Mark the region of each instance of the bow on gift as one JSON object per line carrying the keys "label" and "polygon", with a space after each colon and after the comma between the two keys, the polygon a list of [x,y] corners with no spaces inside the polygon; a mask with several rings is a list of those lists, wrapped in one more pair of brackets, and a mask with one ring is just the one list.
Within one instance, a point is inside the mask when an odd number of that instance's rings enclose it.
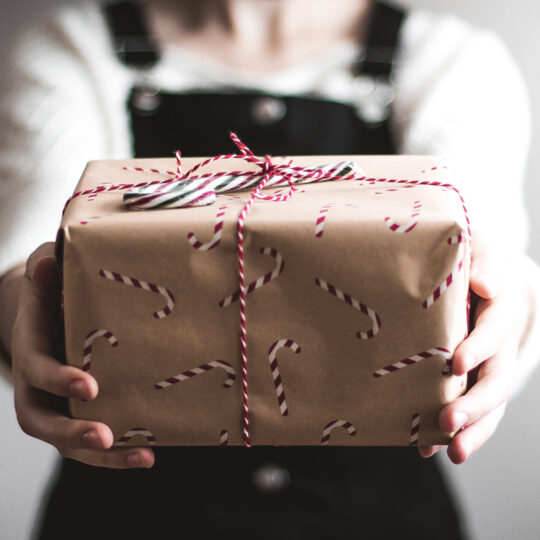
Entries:
{"label": "bow on gift", "polygon": [[[139,209],[153,209],[176,208],[209,205],[215,202],[217,193],[245,190],[256,188],[265,180],[264,188],[290,185],[290,191],[285,195],[276,195],[268,197],[257,194],[253,198],[275,201],[284,201],[290,198],[296,189],[294,184],[306,184],[365,174],[354,162],[342,162],[314,167],[313,168],[292,166],[292,160],[286,164],[274,165],[268,155],[263,159],[256,157],[252,152],[235,134],[230,133],[231,138],[241,152],[239,155],[231,154],[212,157],[196,165],[186,173],[182,174],[181,153],[176,152],[177,172],[175,177],[166,183],[149,185],[132,189],[124,194],[123,199],[127,207]],[[197,170],[215,161],[225,159],[241,159],[258,166],[261,170],[246,172],[239,171],[210,173],[199,175],[193,175]]]}

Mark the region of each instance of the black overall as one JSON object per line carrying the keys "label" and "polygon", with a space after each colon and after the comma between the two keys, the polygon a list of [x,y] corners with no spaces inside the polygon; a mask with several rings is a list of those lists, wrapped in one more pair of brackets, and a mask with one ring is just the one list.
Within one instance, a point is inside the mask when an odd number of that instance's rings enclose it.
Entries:
{"label": "black overall", "polygon": [[[156,464],[151,470],[111,470],[91,467],[66,459],[47,503],[40,539],[162,538],[260,540],[319,539],[463,539],[458,520],[435,461],[420,458],[415,448],[295,447],[155,448]],[[229,88],[217,93],[172,94],[153,90],[143,83],[132,90],[128,104],[132,124],[133,144],[136,157],[172,156],[179,147],[185,156],[212,155],[235,151],[226,134],[233,129],[258,155],[331,154],[395,154],[386,119],[377,124],[364,122],[352,107],[328,101],[294,96],[266,96],[258,92],[239,92]],[[355,67],[356,72],[388,82],[392,69],[403,12],[383,4],[377,4],[364,48],[366,55]],[[105,9],[120,61],[138,70],[160,60],[135,5],[127,1]]]}

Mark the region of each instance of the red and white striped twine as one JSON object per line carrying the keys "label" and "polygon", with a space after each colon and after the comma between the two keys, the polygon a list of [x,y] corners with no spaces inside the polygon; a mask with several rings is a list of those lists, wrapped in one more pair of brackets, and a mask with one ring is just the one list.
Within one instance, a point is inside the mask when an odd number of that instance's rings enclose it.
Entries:
{"label": "red and white striped twine", "polygon": [[216,222],[214,228],[214,236],[210,241],[203,244],[198,240],[196,236],[193,232],[189,232],[187,236],[188,240],[193,247],[198,250],[203,251],[208,251],[216,247],[220,243],[222,236],[222,232],[224,221],[224,217],[227,206],[223,204],[218,210],[216,217]]}
{"label": "red and white striped twine", "polygon": [[458,235],[456,235],[449,237],[447,241],[449,245],[454,245],[463,243],[464,239],[463,234],[461,233]]}
{"label": "red and white striped twine", "polygon": [[456,278],[458,273],[462,270],[463,266],[463,260],[461,260],[452,270],[448,276],[444,280],[422,304],[424,308],[428,308],[442,296],[451,285]]}
{"label": "red and white striped twine", "polygon": [[381,320],[378,314],[370,308],[356,299],[320,278],[315,278],[315,284],[327,292],[335,296],[346,303],[369,317],[372,322],[372,328],[366,332],[357,332],[357,337],[362,340],[370,339],[377,335],[381,327]]}
{"label": "red and white striped twine", "polygon": [[130,429],[123,435],[119,439],[116,444],[119,445],[124,445],[132,438],[137,435],[141,435],[145,437],[149,445],[156,445],[156,439],[153,433],[144,428],[136,427]]}
{"label": "red and white striped twine", "polygon": [[[256,199],[263,198],[261,192],[273,176],[280,175],[291,186],[287,195],[279,198],[279,200],[288,200],[294,192],[294,179],[308,178],[316,181],[333,180],[338,179],[362,182],[373,185],[380,183],[392,184],[397,187],[409,186],[431,186],[450,189],[459,197],[467,224],[467,241],[471,239],[470,221],[464,200],[458,189],[451,184],[443,182],[369,177],[353,173],[342,176],[336,175],[334,170],[326,171],[320,169],[294,166],[290,163],[282,165],[274,165],[268,155],[261,159],[255,156],[251,151],[235,134],[231,133],[231,138],[239,150],[240,154],[228,154],[212,157],[202,161],[185,174],[181,176],[181,154],[177,151],[177,169],[176,176],[166,179],[135,183],[124,183],[107,186],[101,186],[76,192],[65,202],[63,214],[73,199],[81,196],[106,192],[124,190],[174,182],[181,180],[223,175],[232,175],[236,172],[213,173],[196,177],[192,174],[200,168],[218,160],[241,159],[260,168],[258,174],[263,178],[252,192],[237,221],[237,239],[240,316],[240,333],[242,368],[242,379],[244,438],[246,446],[250,447],[247,367],[246,293],[244,258],[244,227],[247,214]],[[169,291],[170,298],[166,293],[168,304],[166,309],[155,314],[158,318],[160,313],[165,316],[171,300],[174,306],[174,299]],[[359,333],[360,339],[366,339],[374,335],[372,328],[372,335]],[[148,170],[152,172],[172,174],[172,171]],[[127,284],[131,283],[118,274],[121,279],[117,280]],[[246,176],[253,173],[238,172],[237,174]],[[131,171],[138,168],[126,168]]]}
{"label": "red and white striped twine", "polygon": [[154,317],[159,318],[163,318],[169,315],[174,308],[175,302],[175,298],[171,291],[164,287],[148,282],[107,270],[103,269],[99,273],[101,277],[148,291],[162,295],[166,301],[166,306],[161,310],[154,312]]}
{"label": "red and white striped twine", "polygon": [[331,433],[335,428],[340,427],[345,428],[350,436],[355,436],[357,432],[355,428],[351,422],[344,420],[339,419],[330,422],[324,427],[320,445],[328,445],[330,438]]}
{"label": "red and white striped twine", "polygon": [[394,232],[403,234],[410,232],[417,226],[421,208],[422,208],[422,203],[419,201],[415,201],[412,212],[410,221],[403,225],[400,225],[395,222],[389,217],[385,217],[385,222],[389,229]]}
{"label": "red and white striped twine", "polygon": [[[269,255],[275,259],[276,263],[274,269],[247,285],[245,294],[249,294],[278,277],[284,271],[284,262],[282,257],[278,251],[270,247],[260,248],[260,253],[264,255]],[[240,290],[219,302],[220,307],[224,308],[236,301],[240,299]]]}
{"label": "red and white striped twine", "polygon": [[223,385],[226,388],[230,388],[236,379],[235,370],[229,363],[221,360],[218,360],[209,362],[192,369],[186,371],[174,376],[170,377],[155,384],[155,388],[159,390],[188,379],[205,373],[215,368],[220,368],[226,371],[226,379]]}
{"label": "red and white striped twine", "polygon": [[269,350],[268,357],[271,371],[276,391],[279,408],[282,416],[288,416],[288,411],[282,381],[279,371],[277,359],[277,353],[281,348],[286,347],[290,348],[295,353],[301,353],[301,348],[297,343],[289,339],[282,339],[273,343]]}
{"label": "red and white striped twine", "polygon": [[419,353],[382,368],[373,372],[373,377],[381,377],[415,364],[425,359],[437,356],[441,356],[447,360],[449,360],[452,355],[450,351],[444,348],[437,347]]}
{"label": "red and white striped twine", "polygon": [[112,347],[118,346],[118,341],[115,335],[111,332],[107,330],[101,329],[97,329],[92,331],[86,336],[84,344],[83,357],[83,362],[82,371],[89,371],[91,363],[91,357],[92,353],[93,343],[96,339],[101,337],[105,338],[109,342]]}
{"label": "red and white striped twine", "polygon": [[420,414],[415,412],[412,416],[410,436],[409,445],[418,445],[419,432],[420,428]]}

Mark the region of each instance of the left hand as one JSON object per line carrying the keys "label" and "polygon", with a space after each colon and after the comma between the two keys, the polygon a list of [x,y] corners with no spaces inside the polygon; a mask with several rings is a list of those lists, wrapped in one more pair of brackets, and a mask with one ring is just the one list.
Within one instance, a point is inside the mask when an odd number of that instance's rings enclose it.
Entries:
{"label": "left hand", "polygon": [[[477,297],[473,329],[469,335],[456,349],[453,360],[453,375],[469,374],[470,384],[467,392],[443,408],[439,416],[439,429],[450,435],[456,434],[448,446],[447,455],[454,464],[462,463],[488,440],[494,432],[504,413],[507,401],[513,387],[517,365],[518,348],[527,326],[531,308],[527,282],[521,274],[521,269],[514,263],[514,259],[499,247],[491,245],[481,236],[473,234],[470,288]],[[441,450],[443,446],[419,446],[420,455],[427,458]]]}

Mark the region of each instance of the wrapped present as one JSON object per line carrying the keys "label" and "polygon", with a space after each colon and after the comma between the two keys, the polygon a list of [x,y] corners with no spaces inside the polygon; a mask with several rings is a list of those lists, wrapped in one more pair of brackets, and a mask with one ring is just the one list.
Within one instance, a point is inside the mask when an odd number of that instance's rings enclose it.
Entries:
{"label": "wrapped present", "polygon": [[[467,218],[460,195],[447,183],[448,173],[436,158],[412,156],[309,156],[283,160],[212,160],[191,174],[198,181],[205,179],[235,187],[247,187],[243,180],[266,177],[268,187],[253,198],[252,190],[207,189],[205,196],[186,196],[189,180],[176,172],[174,159],[107,160],[90,162],[63,217],[57,246],[63,274],[66,352],[67,362],[91,373],[99,383],[99,396],[92,401],[69,400],[73,417],[103,421],[113,429],[116,444],[201,445],[375,445],[446,444],[450,438],[438,429],[439,410],[465,391],[465,378],[451,375],[451,355],[467,333],[468,276],[470,248]],[[336,173],[334,165],[319,168],[324,181],[293,180],[287,171],[351,160],[365,172]],[[239,240],[242,244],[241,262],[244,296],[239,292]],[[200,158],[183,160],[187,169],[200,162]],[[181,198],[189,207],[170,209]],[[241,212],[250,198],[252,204],[246,216]],[[130,189],[151,182],[140,191]],[[240,215],[242,236],[237,235]],[[293,195],[287,190],[296,181]]]}

